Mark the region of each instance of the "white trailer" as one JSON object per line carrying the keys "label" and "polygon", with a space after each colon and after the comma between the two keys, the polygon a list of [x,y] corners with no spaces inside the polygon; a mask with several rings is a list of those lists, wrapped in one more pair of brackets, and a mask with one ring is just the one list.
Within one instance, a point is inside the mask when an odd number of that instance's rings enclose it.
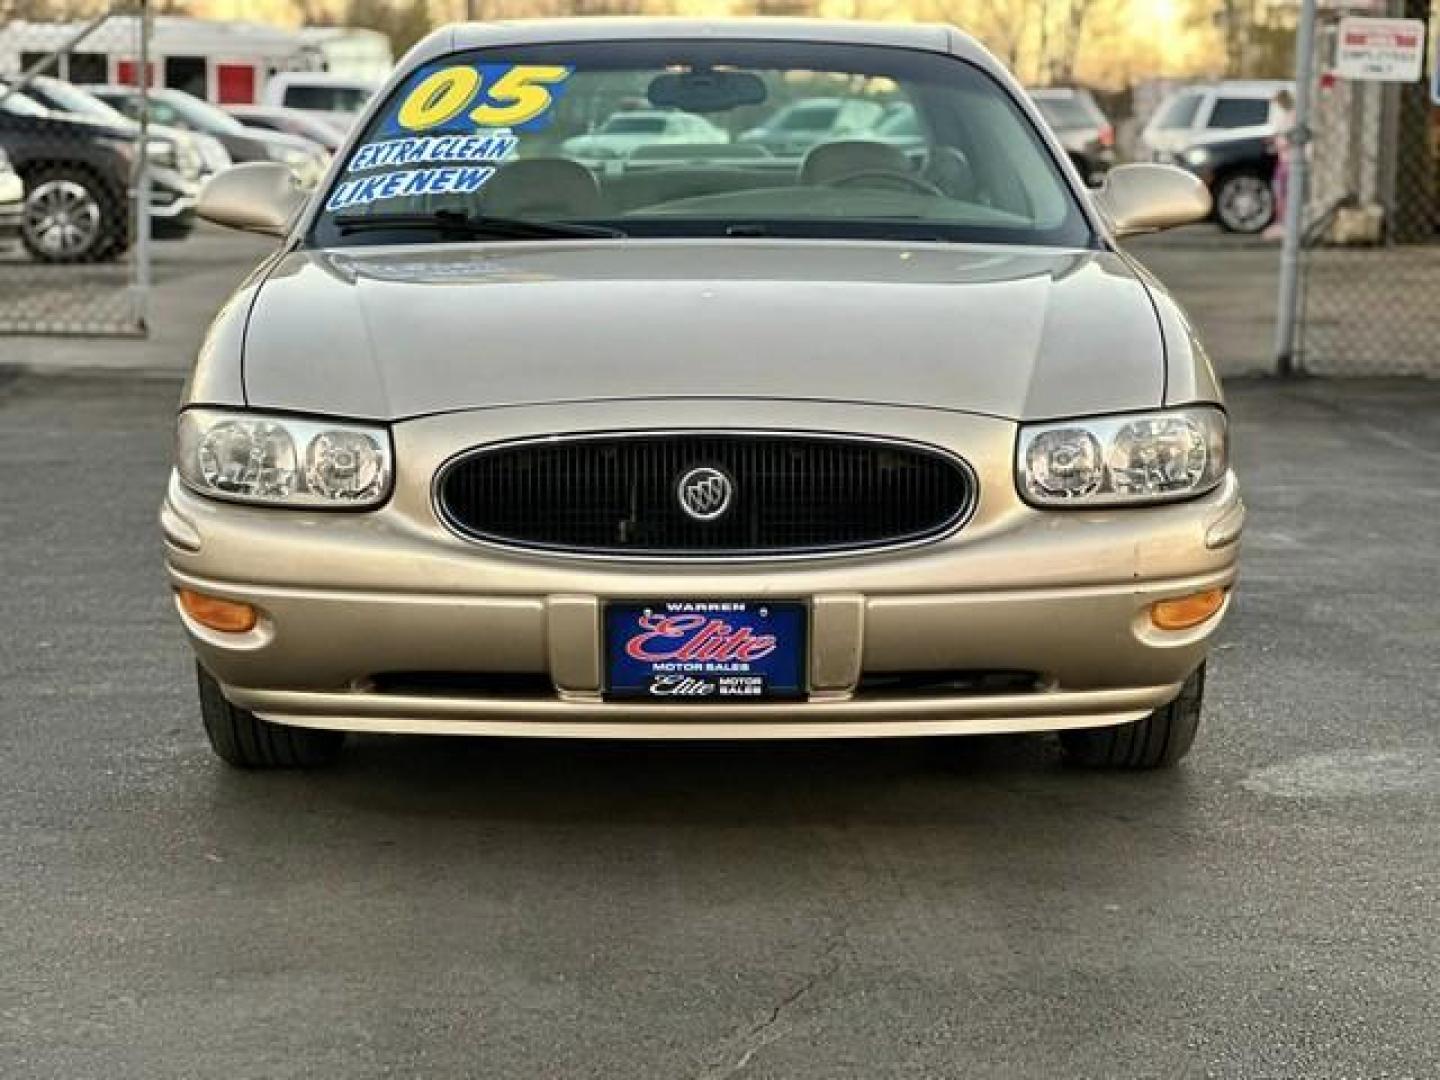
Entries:
{"label": "white trailer", "polygon": [[[149,51],[150,84],[173,87],[221,105],[260,103],[270,78],[285,72],[321,72],[366,82],[380,82],[394,64],[388,37],[374,30],[351,28],[310,28],[298,30],[252,23],[214,21],[183,17],[155,16]],[[77,83],[114,83],[138,85],[140,76],[138,17],[114,15],[99,31],[87,37],[73,50],[60,55],[50,73]],[[64,49],[85,24],[12,21],[0,30],[0,75],[16,75],[49,55]]]}

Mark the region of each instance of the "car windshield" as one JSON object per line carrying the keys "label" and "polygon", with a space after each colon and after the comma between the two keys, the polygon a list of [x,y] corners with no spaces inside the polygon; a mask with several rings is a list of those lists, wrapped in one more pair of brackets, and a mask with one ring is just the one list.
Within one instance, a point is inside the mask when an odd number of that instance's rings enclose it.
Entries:
{"label": "car windshield", "polygon": [[[457,53],[424,65],[404,79],[374,114],[327,192],[308,239],[318,247],[456,238],[464,218],[579,225],[605,236],[761,236],[923,240],[1088,247],[1095,237],[1055,162],[1007,90],[979,69],[954,57],[898,48],[794,42],[664,40],[533,45]],[[684,120],[685,153],[661,154],[643,136],[665,137],[659,112]],[[886,117],[906,117],[907,140],[877,129]],[[598,149],[594,134],[631,136]]]}
{"label": "car windshield", "polygon": [[43,97],[56,109],[76,115],[85,116],[113,123],[127,123],[127,119],[123,114],[95,96],[60,79],[41,77],[35,80],[34,88],[37,94]]}
{"label": "car windshield", "polygon": [[1162,105],[1150,125],[1157,130],[1171,130],[1184,129],[1192,127],[1202,99],[1201,94],[1191,93],[1182,93],[1171,98]]}
{"label": "car windshield", "polygon": [[353,86],[295,84],[285,88],[282,102],[288,107],[301,109],[351,113],[361,111],[374,92],[368,88]]}
{"label": "car windshield", "polygon": [[212,134],[245,134],[245,129],[241,123],[217,107],[183,92],[152,90],[152,117],[160,122],[167,122],[161,114],[167,112],[180,120],[182,125]]}
{"label": "car windshield", "polygon": [[913,107],[907,104],[898,106],[879,123],[875,129],[876,134],[885,137],[922,138],[924,133],[920,130],[919,119]]}
{"label": "car windshield", "polygon": [[613,116],[605,122],[601,129],[604,133],[623,134],[636,134],[659,133],[665,131],[665,118],[661,116]]}
{"label": "car windshield", "polygon": [[772,127],[784,130],[813,131],[823,131],[832,125],[839,110],[838,105],[801,106],[776,117]]}
{"label": "car windshield", "polygon": [[1082,101],[1072,97],[1059,97],[1037,96],[1035,100],[1037,107],[1050,125],[1057,130],[1072,130],[1097,127],[1099,122]]}
{"label": "car windshield", "polygon": [[33,116],[47,116],[49,111],[18,91],[6,93],[4,85],[0,83],[0,106],[0,110],[16,115]]}

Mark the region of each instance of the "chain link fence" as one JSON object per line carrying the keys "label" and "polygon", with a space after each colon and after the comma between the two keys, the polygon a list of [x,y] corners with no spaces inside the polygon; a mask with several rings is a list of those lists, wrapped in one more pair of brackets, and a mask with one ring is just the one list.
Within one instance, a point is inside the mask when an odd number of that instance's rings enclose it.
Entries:
{"label": "chain link fence", "polygon": [[[118,8],[85,22],[59,24],[12,21],[0,29],[0,267],[0,334],[138,335],[145,333],[150,238],[184,234],[191,226],[200,169],[188,136],[140,122],[145,115],[142,64],[149,62],[148,21],[131,7]],[[133,101],[120,111],[86,88],[120,87]]]}
{"label": "chain link fence", "polygon": [[[1316,70],[1320,73],[1313,99],[1310,190],[1305,215],[1299,366],[1305,373],[1345,375],[1440,375],[1440,183],[1436,170],[1436,122],[1427,82],[1407,84],[1344,80],[1332,77],[1339,15],[1324,16],[1316,37]],[[1410,14],[1397,7],[1392,16]]]}

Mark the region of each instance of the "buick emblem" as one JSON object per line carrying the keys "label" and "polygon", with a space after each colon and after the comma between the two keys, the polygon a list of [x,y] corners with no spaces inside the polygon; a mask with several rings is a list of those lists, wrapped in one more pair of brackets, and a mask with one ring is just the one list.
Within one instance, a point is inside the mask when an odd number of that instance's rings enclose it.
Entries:
{"label": "buick emblem", "polygon": [[723,516],[730,507],[734,492],[733,482],[724,472],[712,467],[699,467],[690,470],[680,477],[677,486],[677,497],[682,510],[690,517],[699,521],[711,521]]}

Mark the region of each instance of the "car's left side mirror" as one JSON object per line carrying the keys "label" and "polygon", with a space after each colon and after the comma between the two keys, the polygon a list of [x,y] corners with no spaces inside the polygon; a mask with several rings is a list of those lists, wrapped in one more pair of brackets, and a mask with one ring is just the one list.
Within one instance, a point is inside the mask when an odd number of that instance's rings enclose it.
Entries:
{"label": "car's left side mirror", "polygon": [[1209,215],[1213,203],[1208,189],[1200,178],[1175,166],[1149,163],[1122,165],[1111,170],[1092,199],[1109,222],[1116,236],[1121,237],[1161,230],[1202,220]]}
{"label": "car's left side mirror", "polygon": [[288,166],[272,162],[249,162],[236,165],[214,176],[201,191],[196,210],[197,215],[208,221],[231,228],[283,237],[309,197],[299,186],[296,176]]}

